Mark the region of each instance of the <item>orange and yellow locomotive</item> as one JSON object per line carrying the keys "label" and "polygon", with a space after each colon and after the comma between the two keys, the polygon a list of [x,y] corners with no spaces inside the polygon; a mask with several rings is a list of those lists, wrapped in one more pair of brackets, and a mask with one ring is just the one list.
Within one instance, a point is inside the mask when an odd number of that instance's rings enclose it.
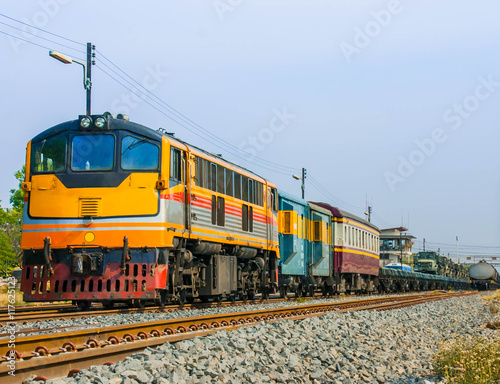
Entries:
{"label": "orange and yellow locomotive", "polygon": [[31,140],[27,147],[26,181],[21,185],[26,194],[22,237],[23,261],[22,289],[25,301],[74,300],[80,307],[87,307],[93,302],[103,302],[107,307],[119,302],[128,302],[140,307],[149,301],[162,305],[171,300],[183,303],[194,299],[249,298],[260,292],[265,296],[275,289],[277,282],[277,261],[279,257],[277,218],[277,191],[273,184],[249,171],[164,133],[130,122],[126,116],[105,114],[97,116],[83,116],[48,129]]}

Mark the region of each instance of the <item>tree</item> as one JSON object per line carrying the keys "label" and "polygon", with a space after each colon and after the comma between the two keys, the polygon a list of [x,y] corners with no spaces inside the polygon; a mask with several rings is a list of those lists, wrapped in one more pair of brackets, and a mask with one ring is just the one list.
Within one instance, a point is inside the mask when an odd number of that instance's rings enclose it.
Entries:
{"label": "tree", "polygon": [[21,188],[21,186],[25,179],[25,165],[23,165],[22,169],[18,171],[16,171],[14,175],[17,180],[18,180],[19,184],[18,189],[11,189],[10,191],[11,195],[10,198],[10,202],[12,205],[13,209],[22,211],[24,206],[24,193]]}
{"label": "tree", "polygon": [[16,259],[16,254],[13,249],[9,241],[10,239],[3,230],[0,234],[0,276],[5,277],[9,277],[12,273],[12,269],[18,264]]}
{"label": "tree", "polygon": [[16,255],[20,254],[20,246],[22,223],[24,204],[24,193],[20,187],[25,177],[25,167],[23,166],[21,170],[17,171],[14,175],[19,182],[19,188],[10,190],[10,202],[13,208],[2,208],[0,205],[0,226],[1,230],[0,235],[0,276],[7,276],[11,274],[13,269],[18,266],[20,261]]}

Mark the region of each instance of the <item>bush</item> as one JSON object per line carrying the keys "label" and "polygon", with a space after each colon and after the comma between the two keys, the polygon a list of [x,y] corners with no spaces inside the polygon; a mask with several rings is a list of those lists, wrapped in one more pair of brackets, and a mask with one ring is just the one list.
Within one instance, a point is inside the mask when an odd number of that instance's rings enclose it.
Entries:
{"label": "bush", "polygon": [[480,336],[459,338],[445,342],[434,357],[434,362],[435,370],[444,378],[446,383],[471,384],[489,384],[500,383],[500,335],[490,337]]}

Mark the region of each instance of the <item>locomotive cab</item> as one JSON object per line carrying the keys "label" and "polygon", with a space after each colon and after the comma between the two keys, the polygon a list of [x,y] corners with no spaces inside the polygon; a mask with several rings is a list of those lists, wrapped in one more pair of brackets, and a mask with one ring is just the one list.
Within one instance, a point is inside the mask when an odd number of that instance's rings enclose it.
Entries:
{"label": "locomotive cab", "polygon": [[[26,180],[22,186],[26,193],[22,244],[23,252],[23,288],[25,301],[62,300],[74,300],[86,306],[91,300],[108,302],[123,299],[155,299],[155,288],[159,282],[146,277],[153,275],[165,284],[167,267],[159,262],[158,251],[147,244],[166,243],[160,233],[148,233],[145,222],[160,214],[160,188],[164,185],[161,162],[162,134],[122,119],[114,119],[108,116],[81,116],[78,120],[66,122],[49,129],[32,139],[27,148]],[[108,230],[117,227],[122,230]]]}

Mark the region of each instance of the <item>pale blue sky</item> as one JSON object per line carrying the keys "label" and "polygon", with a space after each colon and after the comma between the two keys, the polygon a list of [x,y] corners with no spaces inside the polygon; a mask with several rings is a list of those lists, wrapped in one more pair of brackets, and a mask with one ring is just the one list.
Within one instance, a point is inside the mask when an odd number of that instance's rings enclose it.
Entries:
{"label": "pale blue sky", "polygon": [[[498,20],[500,5],[492,0],[473,3],[461,0],[377,1],[295,1],[225,0],[189,1],[113,1],[40,0],[2,3],[1,13],[81,43],[93,42],[98,50],[127,73],[186,116],[235,147],[252,152],[269,161],[296,169],[305,167],[316,182],[306,179],[306,199],[327,201],[362,216],[367,195],[374,208],[374,223],[382,227],[408,225],[420,245],[424,237],[429,245],[450,244],[444,251],[454,253],[456,235],[462,244],[500,246],[498,151],[500,110],[500,27]],[[0,34],[3,134],[0,175],[2,207],[8,204],[9,190],[17,186],[12,174],[23,165],[26,143],[39,132],[62,121],[73,119],[85,112],[85,97],[80,66],[66,66],[48,57],[47,50]],[[108,64],[98,53],[93,71],[93,112],[128,112],[133,121],[155,128],[162,127],[183,139],[233,160],[276,182],[279,187],[298,195],[301,184],[290,176],[295,171],[259,168],[251,157],[244,161],[181,127],[143,101],[135,102],[130,93],[97,68],[110,72],[103,64]],[[0,30],[82,59],[84,55],[0,24]],[[40,33],[44,37],[80,49],[84,47]],[[319,193],[319,182],[336,200]],[[0,16],[0,22],[24,27]],[[413,162],[411,170],[400,163]],[[416,142],[427,143],[423,151]]]}

